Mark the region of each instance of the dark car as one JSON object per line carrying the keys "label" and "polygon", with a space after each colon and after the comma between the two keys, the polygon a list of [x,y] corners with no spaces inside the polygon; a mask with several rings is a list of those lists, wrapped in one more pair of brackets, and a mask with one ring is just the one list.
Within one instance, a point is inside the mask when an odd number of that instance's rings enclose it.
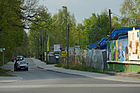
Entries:
{"label": "dark car", "polygon": [[25,70],[23,71],[28,71],[28,63],[24,60],[19,60],[21,61],[16,61],[14,65],[14,71]]}
{"label": "dark car", "polygon": [[55,59],[56,57],[56,62],[59,62],[60,57],[61,53],[59,51],[55,51],[54,53]]}

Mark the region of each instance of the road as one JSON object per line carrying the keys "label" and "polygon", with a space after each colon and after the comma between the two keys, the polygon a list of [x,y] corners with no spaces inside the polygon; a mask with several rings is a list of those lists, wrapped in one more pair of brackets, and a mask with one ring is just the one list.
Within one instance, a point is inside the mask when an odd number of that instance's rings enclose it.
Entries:
{"label": "road", "polygon": [[[36,64],[31,60],[33,59],[25,59],[29,64],[29,71],[21,71],[11,72],[11,74],[13,74],[17,76],[22,78],[22,79],[15,82],[0,83],[0,93],[39,93],[108,93],[106,92],[111,93],[139,93],[140,91],[140,84],[136,83],[122,82],[113,81],[96,79],[90,78],[83,76],[67,74],[55,72],[45,70],[37,68]],[[8,67],[12,69],[13,69],[13,63],[11,63]]]}

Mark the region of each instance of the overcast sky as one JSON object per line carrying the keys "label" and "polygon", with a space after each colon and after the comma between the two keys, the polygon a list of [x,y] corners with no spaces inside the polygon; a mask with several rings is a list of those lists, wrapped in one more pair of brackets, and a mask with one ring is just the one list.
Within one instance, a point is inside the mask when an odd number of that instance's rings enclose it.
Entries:
{"label": "overcast sky", "polygon": [[71,14],[74,14],[76,19],[77,23],[82,23],[82,22],[84,18],[88,18],[90,17],[92,13],[100,14],[104,9],[111,9],[113,13],[118,14],[116,15],[120,15],[120,11],[121,5],[122,4],[124,0],[39,0],[40,4],[41,4],[47,7],[49,11],[52,15],[58,12],[59,9],[62,9],[62,6],[67,6],[68,10],[68,12],[69,10]]}

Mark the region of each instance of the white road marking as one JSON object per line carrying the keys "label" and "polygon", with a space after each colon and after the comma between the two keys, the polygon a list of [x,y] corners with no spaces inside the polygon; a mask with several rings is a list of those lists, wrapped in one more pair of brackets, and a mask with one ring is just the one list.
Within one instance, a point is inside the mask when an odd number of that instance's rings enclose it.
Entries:
{"label": "white road marking", "polygon": [[68,88],[73,87],[78,88],[85,87],[83,88],[93,87],[97,87],[108,88],[112,87],[123,88],[127,87],[125,88],[132,87],[130,88],[134,87],[132,88],[136,87],[140,87],[140,84],[51,84],[47,85],[14,85],[0,86],[0,89],[5,88]]}

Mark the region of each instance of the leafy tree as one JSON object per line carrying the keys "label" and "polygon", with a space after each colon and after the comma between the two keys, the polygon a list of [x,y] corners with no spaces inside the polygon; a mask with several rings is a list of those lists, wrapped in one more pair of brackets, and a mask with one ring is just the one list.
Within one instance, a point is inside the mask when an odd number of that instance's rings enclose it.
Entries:
{"label": "leafy tree", "polygon": [[22,45],[24,41],[24,29],[22,28],[20,28],[14,25],[17,24],[22,25],[22,23],[21,18],[17,15],[22,14],[20,10],[20,5],[24,3],[23,2],[19,0],[12,0],[14,1],[8,0],[0,0],[0,7],[1,5],[0,10],[1,10],[0,13],[0,43],[1,41],[0,47],[2,47],[6,48],[5,52],[5,56],[8,57],[9,57],[13,54],[13,50],[14,51],[16,47],[22,46]]}
{"label": "leafy tree", "polygon": [[118,17],[117,16],[113,16],[111,21],[112,23],[112,27],[115,28],[120,28],[121,26],[121,24]]}
{"label": "leafy tree", "polygon": [[[51,17],[50,15],[45,8],[42,8],[42,13],[41,11],[40,16],[36,17],[36,18],[32,24],[31,26],[31,30],[29,32],[29,37],[28,35],[29,41],[29,47],[28,45],[30,56],[34,56],[38,57],[38,54],[39,56],[42,52],[41,46],[44,46],[44,51],[47,51],[45,50],[46,48],[46,43],[45,39],[47,38],[48,40],[48,36],[52,33],[50,33],[51,27],[51,23],[52,25],[51,21]],[[43,44],[42,41],[42,36],[43,38]]]}
{"label": "leafy tree", "polygon": [[100,15],[92,14],[92,17],[88,18],[90,19],[85,19],[84,22],[85,27],[84,31],[88,33],[88,42],[89,40],[88,44],[92,44],[92,43],[100,41],[101,38],[106,37],[107,33],[108,35],[109,29],[109,18],[106,11],[104,12]]}
{"label": "leafy tree", "polygon": [[77,44],[81,46],[82,48],[86,48],[86,46],[88,43],[88,35],[86,31],[83,29],[85,29],[84,25],[80,24],[79,23],[76,27],[76,30],[74,34],[76,35],[72,35],[76,37],[74,37],[75,39],[75,46]]}
{"label": "leafy tree", "polygon": [[[34,21],[35,17],[40,16],[41,6],[37,6],[37,0],[0,0],[0,48],[6,48],[5,52],[5,56],[6,58],[8,57],[15,56],[21,54],[25,55],[26,53],[24,52],[25,48],[25,45],[26,47],[28,43],[27,35],[24,30],[27,29],[29,29],[32,22]],[[1,57],[1,52],[0,55]]]}
{"label": "leafy tree", "polygon": [[121,24],[124,26],[139,26],[140,24],[140,0],[125,0],[122,5],[122,9],[121,7],[120,11],[123,17],[122,20]]}
{"label": "leafy tree", "polygon": [[[66,27],[66,18],[65,20],[66,16],[66,12],[63,8],[63,10],[59,10],[58,14],[55,14],[52,19],[53,24],[52,22],[53,29],[52,27],[52,32],[51,32],[52,34],[50,38],[51,38],[53,42],[49,45],[53,45],[52,46],[55,44],[62,44],[65,49],[66,43],[66,29],[65,31]],[[71,46],[73,46],[75,43],[75,39],[73,37],[73,33],[75,33],[75,25],[76,27],[75,19],[74,15],[70,15],[70,12],[67,12],[67,19],[68,17],[67,21],[68,19],[69,31],[69,37],[70,41],[69,39],[70,45]]]}

